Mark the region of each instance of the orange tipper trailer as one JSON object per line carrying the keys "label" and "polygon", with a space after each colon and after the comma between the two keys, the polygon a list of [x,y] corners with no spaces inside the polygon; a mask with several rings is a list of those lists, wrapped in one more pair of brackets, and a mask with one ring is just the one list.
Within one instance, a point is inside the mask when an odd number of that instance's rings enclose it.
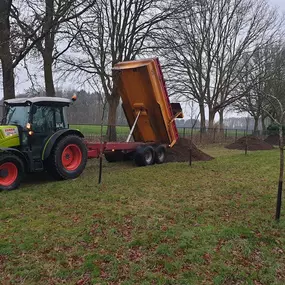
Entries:
{"label": "orange tipper trailer", "polygon": [[175,122],[175,118],[179,118],[183,117],[180,104],[171,104],[168,95],[160,64],[157,58],[149,59],[122,62],[115,65],[113,69],[115,71],[115,79],[123,104],[122,104],[129,126],[135,125],[133,132],[133,137],[136,142],[151,142],[165,144],[171,147],[175,144],[178,138],[178,133]]}
{"label": "orange tipper trailer", "polygon": [[[130,132],[126,142],[105,142],[104,144],[87,142],[88,152],[88,158],[100,157],[100,150],[103,150],[106,160],[110,162],[133,159],[138,166],[145,166],[164,162],[166,154],[166,147],[172,147],[176,142],[178,138],[178,133],[175,122],[175,118],[183,118],[181,107],[179,103],[170,103],[162,73],[160,64],[158,58],[148,59],[122,62],[115,65],[113,69],[114,75],[114,83],[122,99],[124,111],[130,127]],[[134,142],[129,141],[133,135]]]}

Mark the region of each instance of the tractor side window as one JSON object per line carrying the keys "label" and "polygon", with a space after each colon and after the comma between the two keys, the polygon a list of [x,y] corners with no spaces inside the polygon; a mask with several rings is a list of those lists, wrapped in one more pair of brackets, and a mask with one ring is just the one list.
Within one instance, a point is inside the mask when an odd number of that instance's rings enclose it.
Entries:
{"label": "tractor side window", "polygon": [[33,108],[33,120],[32,124],[34,132],[47,133],[53,131],[54,131],[55,127],[54,112],[53,107],[49,106],[40,106],[34,105]]}
{"label": "tractor side window", "polygon": [[6,117],[6,122],[3,123],[14,125],[19,125],[23,127],[25,127],[28,121],[30,107],[28,106],[9,106],[8,109]]}
{"label": "tractor side window", "polygon": [[35,132],[46,133],[52,132],[66,127],[64,121],[63,117],[62,108],[61,107],[53,106],[40,106],[34,105],[33,108],[33,119],[32,126],[33,124],[33,129]]}
{"label": "tractor side window", "polygon": [[61,129],[66,128],[64,119],[63,115],[62,108],[54,108],[55,116],[55,122],[57,131],[59,129]]}

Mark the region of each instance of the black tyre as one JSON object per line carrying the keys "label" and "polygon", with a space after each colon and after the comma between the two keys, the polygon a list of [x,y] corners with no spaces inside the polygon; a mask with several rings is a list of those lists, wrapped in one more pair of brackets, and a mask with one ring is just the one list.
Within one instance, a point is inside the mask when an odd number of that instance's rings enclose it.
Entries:
{"label": "black tyre", "polygon": [[22,160],[17,156],[11,153],[7,153],[3,154],[1,152],[0,163],[0,190],[13,190],[17,188],[20,184],[24,176],[25,172],[24,164]]}
{"label": "black tyre", "polygon": [[48,159],[46,166],[46,170],[56,179],[60,180],[67,179],[74,179],[81,175],[86,165],[88,156],[87,152],[87,148],[82,139],[75,135],[68,135],[70,136],[63,137],[54,147],[51,154]]}
{"label": "black tyre", "polygon": [[137,166],[145,166],[152,165],[154,162],[155,156],[153,147],[149,146],[140,146],[142,147],[138,147],[135,154],[135,158],[134,159]]}
{"label": "black tyre", "polygon": [[162,145],[161,145],[156,148],[155,149],[155,163],[160,164],[164,163],[166,156],[166,148]]}

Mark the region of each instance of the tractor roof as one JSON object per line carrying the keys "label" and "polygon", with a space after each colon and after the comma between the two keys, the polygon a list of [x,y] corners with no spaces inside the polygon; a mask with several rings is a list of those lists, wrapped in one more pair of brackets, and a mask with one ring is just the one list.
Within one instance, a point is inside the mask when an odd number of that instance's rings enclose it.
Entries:
{"label": "tractor roof", "polygon": [[37,103],[59,103],[68,104],[68,105],[72,103],[72,100],[67,98],[53,97],[32,97],[30,98],[20,98],[5,100],[4,103],[13,105],[14,104],[20,104]]}

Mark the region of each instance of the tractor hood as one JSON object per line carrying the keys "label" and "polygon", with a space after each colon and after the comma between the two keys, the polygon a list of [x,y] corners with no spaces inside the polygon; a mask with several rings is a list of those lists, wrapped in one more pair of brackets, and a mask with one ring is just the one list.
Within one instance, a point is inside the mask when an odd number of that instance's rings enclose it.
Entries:
{"label": "tractor hood", "polygon": [[0,148],[3,147],[15,147],[20,146],[19,132],[17,126],[10,125],[2,126],[0,124]]}

